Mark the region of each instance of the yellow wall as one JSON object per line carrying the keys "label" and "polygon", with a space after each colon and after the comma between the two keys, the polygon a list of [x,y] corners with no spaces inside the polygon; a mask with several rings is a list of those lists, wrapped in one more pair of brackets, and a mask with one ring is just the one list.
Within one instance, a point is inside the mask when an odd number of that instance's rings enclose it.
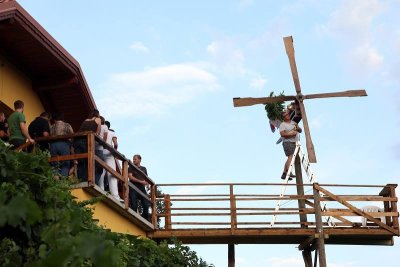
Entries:
{"label": "yellow wall", "polygon": [[40,115],[44,110],[43,106],[39,98],[36,93],[32,89],[32,83],[30,79],[16,67],[8,61],[0,54],[0,100],[12,109],[14,109],[13,106],[15,100],[22,100],[25,104],[24,113],[28,124],[36,117]]}
{"label": "yellow wall", "polygon": [[[130,221],[114,210],[102,202],[97,202],[94,207],[94,213],[93,218],[99,220],[99,224],[109,229],[114,232],[124,233],[139,236],[146,237],[146,232],[139,228],[134,223]],[[89,194],[81,188],[71,190],[71,194],[77,198],[81,201],[88,200],[94,197]]]}

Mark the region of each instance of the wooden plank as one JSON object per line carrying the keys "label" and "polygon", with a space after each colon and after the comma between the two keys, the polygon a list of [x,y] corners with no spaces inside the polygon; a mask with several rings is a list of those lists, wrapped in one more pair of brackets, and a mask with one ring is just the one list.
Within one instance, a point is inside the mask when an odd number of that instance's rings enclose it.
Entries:
{"label": "wooden plank", "polygon": [[306,139],[306,146],[308,157],[310,163],[316,163],[317,161],[314,146],[312,140],[307,117],[305,107],[303,101],[301,100],[303,99],[299,100],[299,106],[301,111],[303,123],[305,137]]}
{"label": "wooden plank", "polygon": [[231,185],[229,186],[230,194],[230,213],[231,227],[232,233],[237,227],[237,222],[236,207],[236,203],[235,198],[233,185]]}
{"label": "wooden plank", "polygon": [[[395,197],[391,197],[373,196],[342,196],[338,195],[337,197],[341,197],[339,198],[346,201],[386,201],[397,201],[397,198]],[[325,196],[320,198],[322,199],[320,200],[327,201],[337,201],[329,196]]]}
{"label": "wooden plank", "polygon": [[69,160],[86,159],[88,158],[88,153],[82,153],[78,154],[74,154],[62,156],[54,156],[52,157],[47,161],[52,162],[56,162]]}
{"label": "wooden plank", "polygon": [[128,210],[129,208],[129,185],[128,168],[128,161],[124,160],[122,166],[122,175],[123,183],[124,199],[125,209]]}
{"label": "wooden plank", "polygon": [[332,193],[325,189],[324,189],[317,184],[314,184],[315,188],[319,191],[322,192],[327,195],[334,199],[338,202],[347,207],[353,211],[361,216],[362,216],[375,223],[379,226],[394,234],[398,235],[399,231],[383,223],[379,220],[374,218],[367,213],[366,213],[355,207],[346,201],[336,196]]}
{"label": "wooden plank", "polygon": [[165,196],[165,202],[164,200],[165,208],[165,213],[167,214],[165,218],[165,229],[169,230],[170,229],[171,229],[172,222],[171,217],[171,209],[170,211],[171,205],[170,197],[167,193]]}
{"label": "wooden plank", "polygon": [[[338,212],[332,211],[325,211],[327,212],[322,212],[322,216],[360,216],[360,215],[352,211],[342,211]],[[399,216],[399,213],[397,212],[368,212],[369,215],[374,217],[393,216]]]}
{"label": "wooden plank", "polygon": [[367,96],[367,94],[365,90],[363,89],[359,89],[361,90],[350,90],[338,92],[325,93],[315,94],[309,94],[304,96],[304,99],[312,99],[323,98],[342,97],[356,97]]}
{"label": "wooden plank", "polygon": [[283,38],[286,52],[288,57],[291,71],[297,94],[301,94],[301,88],[299,80],[298,74],[295,57],[295,53],[293,45],[293,40],[292,36],[288,36]]}
{"label": "wooden plank", "polygon": [[285,101],[289,101],[294,100],[297,98],[294,96],[277,96],[275,97],[265,97],[255,98],[251,97],[241,98],[233,98],[233,101],[234,107],[250,106],[258,104],[263,104],[280,102]]}
{"label": "wooden plank", "polygon": [[[394,217],[393,218],[393,228],[397,229],[397,235],[399,235],[399,220],[398,215]],[[398,211],[397,204],[397,200],[395,201],[391,201],[391,209],[393,212],[397,212]],[[392,198],[396,198],[395,186],[391,186],[390,189],[390,195]]]}
{"label": "wooden plank", "polygon": [[395,188],[399,185],[396,184],[388,184],[384,186],[384,187],[379,194],[381,196],[390,196],[390,192],[392,187]]}
{"label": "wooden plank", "polygon": [[156,202],[157,186],[155,185],[151,185],[151,206],[152,212],[151,217],[152,223],[156,230],[157,228],[158,230],[157,213],[157,200]]}
{"label": "wooden plank", "polygon": [[87,163],[88,169],[88,182],[89,186],[94,185],[95,183],[95,146],[94,135],[95,134],[91,133],[87,135],[88,153],[88,165]]}

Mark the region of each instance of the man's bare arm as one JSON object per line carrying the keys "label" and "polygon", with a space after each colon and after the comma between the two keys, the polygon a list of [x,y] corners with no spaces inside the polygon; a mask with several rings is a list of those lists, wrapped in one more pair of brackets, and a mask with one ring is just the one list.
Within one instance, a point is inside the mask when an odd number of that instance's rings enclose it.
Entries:
{"label": "man's bare arm", "polygon": [[22,133],[28,141],[33,143],[34,141],[30,136],[27,128],[25,123],[24,122],[20,122],[20,128]]}

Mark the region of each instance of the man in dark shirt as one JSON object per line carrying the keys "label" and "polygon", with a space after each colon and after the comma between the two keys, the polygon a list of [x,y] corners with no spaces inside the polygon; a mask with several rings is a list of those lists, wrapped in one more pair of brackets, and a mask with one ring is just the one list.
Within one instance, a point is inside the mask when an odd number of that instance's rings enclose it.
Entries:
{"label": "man in dark shirt", "polygon": [[3,112],[0,112],[0,139],[4,141],[4,142],[8,141],[8,125],[7,121]]}
{"label": "man in dark shirt", "polygon": [[[147,169],[143,166],[141,166],[141,156],[137,154],[133,156],[133,162],[137,169],[135,168],[129,167],[128,171],[128,175],[129,179],[143,194],[147,196],[147,193],[145,187],[149,183],[144,180],[143,174],[147,175]],[[129,198],[130,206],[133,211],[137,212],[138,206],[138,201],[140,199],[143,210],[142,215],[146,220],[150,220],[148,211],[150,206],[150,202],[143,196],[135,190],[129,187]],[[139,169],[142,173],[136,170]]]}
{"label": "man in dark shirt", "polygon": [[[50,128],[49,121],[51,117],[51,116],[48,112],[44,112],[40,114],[40,116],[35,118],[30,124],[28,128],[29,135],[33,138],[44,137],[46,137],[50,135]],[[47,142],[39,142],[38,144],[41,149],[44,150],[49,150],[49,143]]]}

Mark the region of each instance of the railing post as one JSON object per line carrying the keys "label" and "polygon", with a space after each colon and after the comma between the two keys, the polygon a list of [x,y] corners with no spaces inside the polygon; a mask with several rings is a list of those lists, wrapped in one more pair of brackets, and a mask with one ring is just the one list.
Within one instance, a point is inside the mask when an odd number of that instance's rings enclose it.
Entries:
{"label": "railing post", "polygon": [[157,202],[156,197],[157,191],[157,187],[156,185],[152,185],[151,188],[151,205],[152,215],[151,217],[152,223],[155,229],[158,229],[157,218]]}
{"label": "railing post", "polygon": [[125,209],[128,210],[129,208],[129,186],[128,169],[128,161],[126,160],[123,161],[122,172],[122,176],[124,180],[123,186],[124,194],[124,199]]}
{"label": "railing post", "polygon": [[95,184],[95,162],[94,158],[95,152],[95,138],[94,133],[89,133],[87,136],[87,142],[88,148],[87,146],[88,155],[88,159],[87,157],[88,162],[87,166],[88,176],[88,185],[91,186]]}
{"label": "railing post", "polygon": [[236,202],[234,194],[233,185],[231,185],[233,184],[229,185],[230,191],[230,205],[231,223],[231,232],[233,232],[237,227],[237,219],[236,206]]}
{"label": "railing post", "polygon": [[167,194],[165,196],[165,228],[166,230],[170,230],[171,228],[171,207],[170,196],[171,195]]}
{"label": "railing post", "polygon": [[315,185],[318,185],[318,183],[314,183],[313,185],[314,203],[315,216],[316,224],[316,233],[319,237],[316,239],[319,258],[319,266],[322,267],[326,267],[326,256],[325,252],[324,235],[322,220],[321,210],[320,199],[320,194]]}
{"label": "railing post", "polygon": [[[396,229],[399,229],[399,220],[398,216],[393,216],[393,225],[392,227]],[[390,188],[390,193],[389,193],[391,198],[396,198],[395,185],[391,185]],[[391,211],[393,212],[397,212],[398,210],[397,205],[397,201],[391,201]]]}

